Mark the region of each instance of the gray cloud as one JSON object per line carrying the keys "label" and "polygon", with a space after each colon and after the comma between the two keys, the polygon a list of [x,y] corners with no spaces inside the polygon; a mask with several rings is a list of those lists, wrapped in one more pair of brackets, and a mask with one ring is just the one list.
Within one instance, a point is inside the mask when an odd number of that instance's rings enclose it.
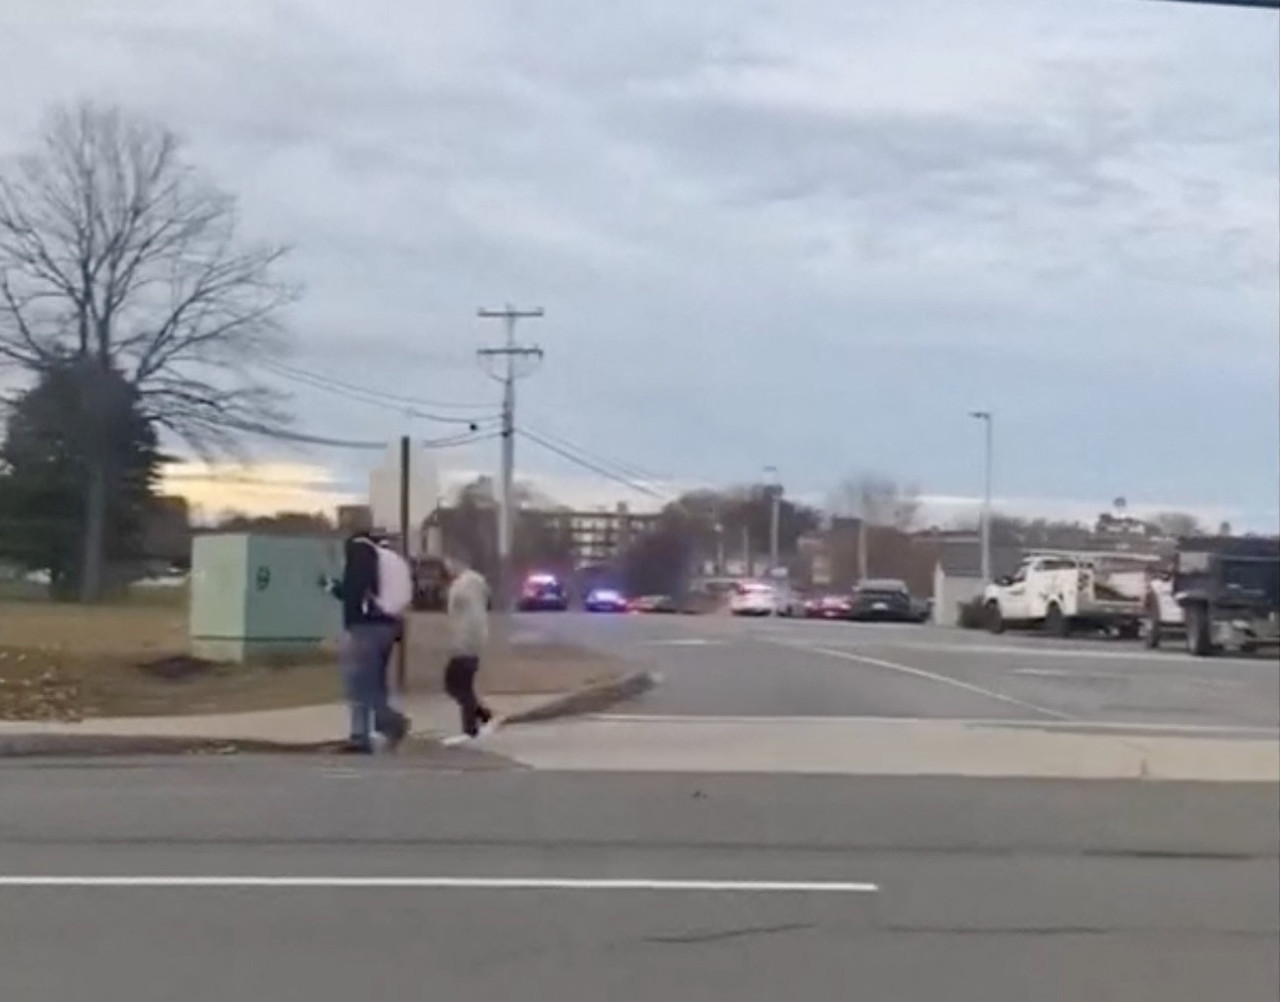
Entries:
{"label": "gray cloud", "polygon": [[[18,149],[46,102],[88,93],[133,105],[168,121],[190,138],[192,156],[242,197],[246,227],[298,243],[294,268],[310,290],[296,317],[300,364],[398,392],[453,400],[493,398],[471,352],[494,332],[473,320],[475,306],[507,298],[546,305],[549,317],[528,331],[548,347],[548,365],[522,388],[529,415],[591,448],[688,481],[753,475],[767,461],[819,494],[848,466],[883,465],[945,493],[967,490],[973,466],[963,412],[977,400],[1006,414],[1008,494],[1127,494],[1274,509],[1277,443],[1280,208],[1275,15],[1111,0],[877,4],[659,1],[622,7],[560,0],[410,3],[406,0],[9,1],[0,22],[0,151]],[[399,417],[298,390],[300,419],[326,434],[338,420],[358,437],[397,433]],[[1196,468],[1174,450],[1134,449],[1131,428],[1154,425],[1205,454]],[[1214,401],[1193,423],[1168,407],[1182,396]]]}

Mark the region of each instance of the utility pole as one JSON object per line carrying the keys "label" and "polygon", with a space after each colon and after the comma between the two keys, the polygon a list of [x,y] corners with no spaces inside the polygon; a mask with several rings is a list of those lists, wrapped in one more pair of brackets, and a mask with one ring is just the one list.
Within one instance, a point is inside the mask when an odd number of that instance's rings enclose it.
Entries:
{"label": "utility pole", "polygon": [[[516,340],[516,327],[519,319],[535,319],[545,316],[542,308],[520,310],[509,304],[498,310],[481,308],[476,315],[483,319],[502,319],[505,329],[505,340],[501,347],[479,349],[477,354],[482,364],[493,363],[494,369],[489,373],[503,385],[501,424],[501,454],[498,523],[498,566],[495,592],[500,611],[511,612],[513,598],[511,561],[513,528],[513,484],[515,460],[515,413],[516,403],[515,384],[518,379],[532,371],[533,365],[543,358],[543,350],[539,346],[519,344]],[[529,363],[523,372],[518,364],[522,362]]]}
{"label": "utility pole", "polygon": [[993,478],[993,430],[994,416],[992,411],[976,410],[970,412],[970,417],[980,421],[984,424],[984,489],[981,516],[981,570],[983,581],[990,584],[992,577],[991,531]]}
{"label": "utility pole", "polygon": [[[402,557],[412,568],[410,543],[411,453],[411,443],[410,436],[401,436],[399,450],[399,513],[400,549]],[[401,630],[397,649],[396,672],[396,688],[401,693],[407,692],[407,680],[408,616],[401,618]]]}

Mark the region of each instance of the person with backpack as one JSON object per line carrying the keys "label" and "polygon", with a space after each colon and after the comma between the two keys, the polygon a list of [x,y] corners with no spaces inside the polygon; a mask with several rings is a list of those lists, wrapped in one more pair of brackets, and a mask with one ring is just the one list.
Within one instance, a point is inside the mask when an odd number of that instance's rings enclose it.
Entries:
{"label": "person with backpack", "polygon": [[387,676],[391,652],[403,633],[403,616],[412,602],[412,575],[405,558],[368,532],[357,532],[345,542],[342,580],[327,583],[330,591],[342,604],[343,634],[338,655],[347,703],[350,710],[350,731],[341,751],[365,755],[373,751],[373,732],[383,735],[393,750],[410,731],[410,718],[390,706],[390,689]]}

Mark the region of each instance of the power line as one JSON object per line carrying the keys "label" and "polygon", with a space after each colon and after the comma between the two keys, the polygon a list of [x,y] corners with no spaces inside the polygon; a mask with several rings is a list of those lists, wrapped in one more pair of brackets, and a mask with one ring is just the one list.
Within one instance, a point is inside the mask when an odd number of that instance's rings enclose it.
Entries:
{"label": "power line", "polygon": [[437,414],[424,408],[430,407],[468,409],[488,409],[491,405],[430,403],[416,398],[371,389],[325,375],[314,373],[278,362],[262,362],[263,367],[283,378],[359,402],[434,422],[472,426],[494,422],[494,416],[470,417]]}
{"label": "power line", "polygon": [[162,474],[161,481],[172,484],[238,484],[310,490],[326,490],[343,489],[346,485],[342,482],[317,478],[282,478],[223,471],[188,471]]}
{"label": "power line", "polygon": [[228,426],[239,432],[279,440],[311,445],[362,450],[378,450],[385,449],[389,443],[385,440],[374,441],[366,440],[349,440],[289,431],[245,422],[247,423],[234,423]]}
{"label": "power line", "polygon": [[587,470],[630,489],[664,502],[669,501],[668,497],[644,484],[633,481],[589,460],[569,449],[560,446],[527,429],[519,429],[517,433],[523,437]]}
{"label": "power line", "polygon": [[418,444],[427,448],[449,448],[493,440],[499,438],[501,433],[497,429],[479,434],[467,433],[433,439],[426,439],[418,440]]}
{"label": "power line", "polygon": [[[315,478],[276,478],[231,472],[197,471],[163,473],[160,479],[170,483],[225,483],[303,489],[338,489],[344,485],[340,482]],[[418,440],[418,444],[424,448],[441,449],[464,446],[479,442],[490,441],[498,437],[496,432],[482,435],[461,435],[432,439]],[[389,442],[368,443],[381,449],[390,446]]]}
{"label": "power line", "polygon": [[673,478],[660,476],[642,467],[610,458],[573,442],[562,434],[548,431],[545,425],[540,428],[532,428],[536,433],[566,448],[574,451],[604,466],[610,467],[627,478],[652,484],[671,483]]}
{"label": "power line", "polygon": [[412,405],[447,410],[490,410],[491,404],[486,403],[468,403],[452,401],[436,401],[418,397],[372,390],[367,387],[336,377],[277,361],[267,361],[264,365],[283,374],[296,376],[325,383],[364,395],[372,395]]}

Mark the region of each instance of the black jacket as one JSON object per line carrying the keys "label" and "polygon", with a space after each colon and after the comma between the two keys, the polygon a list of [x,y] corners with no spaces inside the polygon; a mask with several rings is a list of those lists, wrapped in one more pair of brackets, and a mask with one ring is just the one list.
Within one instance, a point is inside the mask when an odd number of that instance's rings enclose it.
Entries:
{"label": "black jacket", "polygon": [[330,591],[343,605],[342,619],[344,628],[370,623],[397,623],[396,619],[383,613],[373,600],[379,591],[379,565],[376,545],[368,534],[358,533],[348,539],[344,548],[344,566],[342,579],[331,584]]}

